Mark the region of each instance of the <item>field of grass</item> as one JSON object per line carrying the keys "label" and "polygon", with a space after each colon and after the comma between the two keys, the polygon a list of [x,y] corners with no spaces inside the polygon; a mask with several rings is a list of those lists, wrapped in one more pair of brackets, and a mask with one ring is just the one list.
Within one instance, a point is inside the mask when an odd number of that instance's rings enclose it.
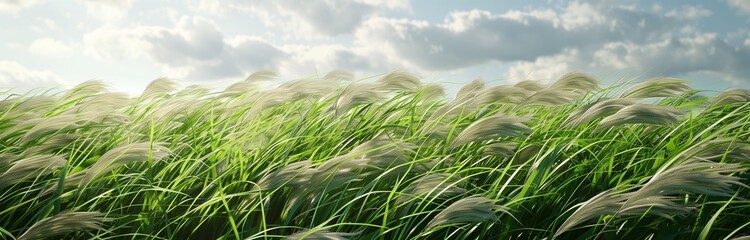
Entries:
{"label": "field of grass", "polygon": [[411,75],[397,71],[368,81],[354,81],[348,73],[333,72],[321,78],[290,81],[272,89],[259,89],[258,83],[273,77],[272,73],[260,72],[219,92],[195,87],[182,88],[169,79],[154,80],[138,97],[109,91],[104,83],[91,80],[60,94],[9,95],[0,101],[0,239],[506,239],[746,239],[750,232],[750,90],[735,89],[712,94],[690,89],[684,81],[666,78],[606,88],[585,74],[571,73],[546,86],[529,80],[512,85],[487,86],[479,80],[466,84],[453,96],[446,96],[439,85],[423,83]]}

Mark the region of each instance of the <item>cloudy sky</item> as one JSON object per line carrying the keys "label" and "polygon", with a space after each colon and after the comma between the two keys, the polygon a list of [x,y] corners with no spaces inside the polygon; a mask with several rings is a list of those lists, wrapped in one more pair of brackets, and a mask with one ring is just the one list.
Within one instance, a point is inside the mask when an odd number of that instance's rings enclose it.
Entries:
{"label": "cloudy sky", "polygon": [[404,70],[418,74],[430,81],[460,83],[479,78],[498,84],[529,79],[550,81],[569,71],[585,71],[607,82],[626,79],[668,76],[688,79],[695,88],[722,90],[729,87],[750,88],[750,0],[680,1],[566,1],[552,0],[536,1],[370,0],[270,1],[248,0],[0,0],[0,88],[26,89],[36,87],[67,86],[90,79],[102,79],[121,91],[138,92],[151,80],[162,76],[181,80],[185,83],[219,84],[242,79],[256,70],[275,70],[284,79],[315,76],[333,70],[349,71],[362,78],[395,70]]}

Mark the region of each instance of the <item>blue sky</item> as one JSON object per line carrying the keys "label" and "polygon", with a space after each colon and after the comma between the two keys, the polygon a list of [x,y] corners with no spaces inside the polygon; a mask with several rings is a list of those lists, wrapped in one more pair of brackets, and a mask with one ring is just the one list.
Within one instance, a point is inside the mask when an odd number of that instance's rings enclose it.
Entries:
{"label": "blue sky", "polygon": [[623,79],[643,79],[666,76],[688,79],[695,88],[717,90],[729,88],[750,88],[750,0],[684,1],[535,1],[360,0],[354,1],[332,0],[313,1],[201,0],[174,1],[160,0],[0,0],[0,88],[15,88],[21,90],[39,87],[68,86],[90,79],[103,79],[119,91],[138,92],[154,79],[165,76],[180,80],[185,84],[220,85],[240,80],[256,70],[272,70],[278,72],[281,79],[309,77],[335,70],[349,71],[362,78],[395,70],[405,70],[425,77],[426,81],[460,84],[479,78],[496,84],[511,83],[526,79],[552,81],[568,71],[588,72],[608,84]]}

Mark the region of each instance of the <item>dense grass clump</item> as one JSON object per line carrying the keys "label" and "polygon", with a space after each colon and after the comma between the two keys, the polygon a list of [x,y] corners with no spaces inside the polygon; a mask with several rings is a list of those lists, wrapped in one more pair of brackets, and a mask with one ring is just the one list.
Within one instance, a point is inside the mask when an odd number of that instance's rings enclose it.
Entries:
{"label": "dense grass clump", "polygon": [[259,83],[275,78],[272,72],[259,72],[218,92],[193,86],[182,88],[172,79],[156,79],[137,97],[108,91],[105,83],[91,80],[61,94],[9,95],[0,102],[0,238],[11,239],[410,239],[730,239],[750,235],[750,179],[750,90],[732,89],[708,98],[676,79],[658,78],[630,86],[601,88],[596,80],[582,73],[571,73],[548,85],[528,80],[512,85],[488,86],[480,80],[466,84],[455,96],[445,97],[441,86],[422,83],[417,77],[398,71],[376,80],[354,81],[351,74],[335,71],[321,78],[290,81],[271,89],[262,89]]}

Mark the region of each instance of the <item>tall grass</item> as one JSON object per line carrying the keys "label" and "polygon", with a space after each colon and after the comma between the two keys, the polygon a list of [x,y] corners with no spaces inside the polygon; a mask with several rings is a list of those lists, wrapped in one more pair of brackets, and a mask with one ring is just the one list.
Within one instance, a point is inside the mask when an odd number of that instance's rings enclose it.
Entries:
{"label": "tall grass", "polygon": [[320,77],[283,82],[273,89],[265,89],[260,82],[276,79],[275,73],[262,71],[217,93],[194,85],[182,88],[176,80],[157,79],[136,97],[109,91],[102,81],[89,81],[60,94],[6,96],[0,103],[0,239],[62,238],[67,239],[563,239],[732,239],[750,235],[749,169],[750,159],[750,90],[732,89],[707,98],[681,80],[660,78],[628,86],[602,88],[593,77],[580,73],[567,74],[549,85],[527,80],[513,85],[488,86],[479,80],[466,84],[454,96],[446,97],[440,85],[423,83],[417,76],[395,71],[376,79],[354,80],[353,74],[337,71]]}

